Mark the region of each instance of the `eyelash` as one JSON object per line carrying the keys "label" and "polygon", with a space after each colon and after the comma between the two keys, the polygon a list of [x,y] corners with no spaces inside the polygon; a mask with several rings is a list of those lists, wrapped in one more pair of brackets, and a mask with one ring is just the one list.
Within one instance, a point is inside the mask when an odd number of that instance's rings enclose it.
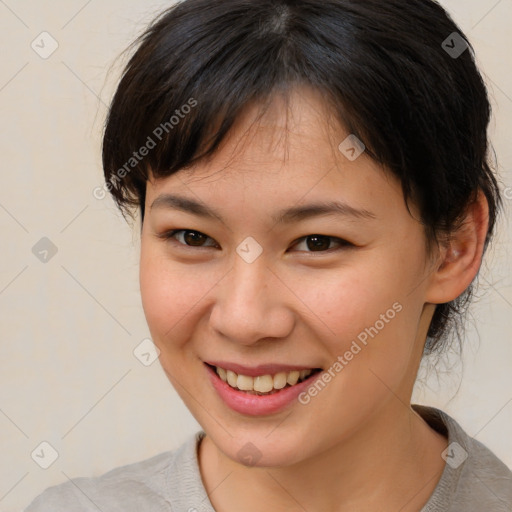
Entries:
{"label": "eyelash", "polygon": [[[206,236],[208,239],[213,240],[211,237],[199,231],[187,229],[175,229],[158,235],[158,237],[167,241],[181,245],[188,249],[203,249],[209,247],[215,247],[213,246],[193,246],[178,242],[174,236],[175,234],[180,233],[190,232]],[[308,238],[316,236],[333,240],[339,243],[340,247],[334,250],[339,250],[345,248],[355,247],[355,245],[343,239],[336,237],[318,234],[311,234],[298,239],[293,245],[296,245]],[[322,251],[301,251],[308,253],[330,253],[334,249],[330,248]]]}

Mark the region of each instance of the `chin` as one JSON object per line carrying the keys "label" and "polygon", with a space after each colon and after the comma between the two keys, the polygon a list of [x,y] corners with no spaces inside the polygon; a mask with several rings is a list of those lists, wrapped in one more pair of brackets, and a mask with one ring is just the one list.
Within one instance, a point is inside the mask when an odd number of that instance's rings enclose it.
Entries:
{"label": "chin", "polygon": [[305,454],[304,447],[306,441],[283,432],[278,433],[279,427],[275,431],[275,435],[269,433],[268,427],[258,432],[245,430],[238,433],[227,427],[232,436],[223,431],[220,436],[208,434],[211,440],[224,455],[236,463],[248,467],[256,467],[265,468],[290,466],[297,463],[304,459]]}

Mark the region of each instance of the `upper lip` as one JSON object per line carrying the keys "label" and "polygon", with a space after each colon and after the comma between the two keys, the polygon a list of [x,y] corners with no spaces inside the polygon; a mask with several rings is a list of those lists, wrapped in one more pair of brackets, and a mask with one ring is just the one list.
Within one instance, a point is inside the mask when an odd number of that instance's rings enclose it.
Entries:
{"label": "upper lip", "polygon": [[291,365],[270,363],[266,364],[262,364],[255,366],[248,366],[230,362],[222,361],[205,361],[206,364],[220,367],[226,370],[230,370],[238,374],[255,377],[265,375],[274,375],[281,372],[288,372],[296,370],[298,371],[303,370],[312,370],[320,368],[306,365]]}

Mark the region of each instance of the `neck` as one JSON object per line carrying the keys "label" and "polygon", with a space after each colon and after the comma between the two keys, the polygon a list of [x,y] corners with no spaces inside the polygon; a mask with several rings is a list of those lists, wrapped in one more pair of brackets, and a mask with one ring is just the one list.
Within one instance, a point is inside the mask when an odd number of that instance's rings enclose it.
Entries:
{"label": "neck", "polygon": [[274,510],[322,510],[328,512],[343,510],[399,510],[403,512],[419,510],[426,502],[440,479],[444,466],[441,454],[447,445],[447,440],[440,434],[434,431],[417,413],[393,396],[386,405],[359,430],[351,434],[335,445],[311,458],[289,466],[271,467],[246,467],[230,459],[216,447],[208,436],[203,439],[199,452],[199,463],[205,486],[215,509],[229,512],[231,510],[260,511],[263,504],[268,504]]}

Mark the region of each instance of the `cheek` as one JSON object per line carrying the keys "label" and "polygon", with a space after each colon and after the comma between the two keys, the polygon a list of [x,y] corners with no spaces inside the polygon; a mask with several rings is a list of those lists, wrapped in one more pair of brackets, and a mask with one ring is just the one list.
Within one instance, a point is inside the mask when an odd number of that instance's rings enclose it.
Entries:
{"label": "cheek", "polygon": [[323,273],[316,271],[310,271],[302,275],[300,279],[296,278],[292,280],[294,292],[308,308],[318,329],[327,336],[343,340],[349,337],[356,337],[359,332],[372,325],[391,308],[389,315],[394,317],[395,310],[392,309],[394,303],[403,300],[406,284],[396,277],[396,273],[388,274],[381,269],[376,270],[373,265],[355,265],[351,268],[327,271]]}
{"label": "cheek", "polygon": [[410,294],[420,278],[416,264],[412,265],[410,257],[381,253],[375,258],[361,259],[353,265],[324,272],[312,271],[295,280],[294,291],[307,307],[317,337],[328,351],[333,362],[341,355],[351,366],[379,369],[386,373],[406,368],[411,357],[422,306],[421,297]]}
{"label": "cheek", "polygon": [[149,242],[146,247],[142,246],[140,262],[140,284],[141,298],[145,316],[153,341],[160,349],[164,358],[173,351],[175,356],[177,352],[189,340],[191,332],[207,317],[205,310],[208,306],[208,295],[214,292],[215,285],[221,280],[222,276],[218,272],[206,267],[188,265],[173,261],[167,257],[160,247],[151,247]]}
{"label": "cheek", "polygon": [[415,338],[421,306],[412,302],[408,296],[410,289],[409,280],[397,277],[397,273],[382,276],[383,269],[371,266],[364,270],[360,268],[353,272],[341,272],[337,278],[331,273],[322,279],[314,278],[315,285],[302,280],[300,295],[315,314],[314,322],[317,339],[327,350],[330,360],[325,369],[328,375],[325,386],[320,384],[303,395],[302,403],[311,408],[312,428],[314,422],[337,422],[350,429],[363,421],[391,397],[403,395],[403,383],[407,381],[413,360]]}
{"label": "cheek", "polygon": [[200,298],[201,290],[197,282],[192,282],[188,274],[178,271],[179,269],[168,261],[155,250],[142,247],[140,263],[140,284],[141,298],[145,316],[155,344],[162,350],[164,343],[169,345],[169,341],[181,339],[178,335],[183,323],[187,321],[187,315],[191,315],[192,305]]}

